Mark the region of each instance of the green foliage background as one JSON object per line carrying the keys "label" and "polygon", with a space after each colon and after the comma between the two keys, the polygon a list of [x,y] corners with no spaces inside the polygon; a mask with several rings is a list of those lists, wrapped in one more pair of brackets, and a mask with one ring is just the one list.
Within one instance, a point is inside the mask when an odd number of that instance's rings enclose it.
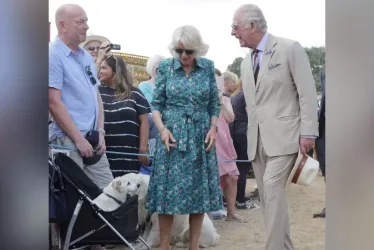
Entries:
{"label": "green foliage background", "polygon": [[[317,92],[321,93],[321,83],[320,79],[321,71],[322,73],[325,69],[325,47],[312,47],[308,48],[304,48],[309,58],[313,76],[315,81],[316,85]],[[238,57],[236,58],[235,58],[232,64],[228,65],[227,70],[228,70],[236,74],[240,77],[240,66],[243,59],[242,57]]]}

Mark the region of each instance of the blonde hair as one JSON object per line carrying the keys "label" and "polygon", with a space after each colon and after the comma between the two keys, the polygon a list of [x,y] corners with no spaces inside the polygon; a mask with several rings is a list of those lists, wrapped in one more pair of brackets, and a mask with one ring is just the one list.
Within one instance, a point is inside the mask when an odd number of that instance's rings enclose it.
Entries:
{"label": "blonde hair", "polygon": [[243,89],[242,84],[242,80],[239,79],[238,82],[236,90],[231,94],[231,96],[235,96],[239,94],[239,92]]}
{"label": "blonde hair", "polygon": [[180,42],[184,45],[185,49],[190,49],[195,51],[193,56],[201,57],[199,56],[204,56],[207,54],[209,47],[210,46],[204,43],[199,30],[195,27],[191,25],[186,25],[178,28],[174,31],[172,36],[172,40],[168,47],[169,50],[173,57],[179,57],[179,56],[174,50],[178,43],[179,42]]}
{"label": "blonde hair", "polygon": [[226,80],[232,81],[235,85],[237,84],[239,79],[237,75],[234,73],[230,71],[226,71],[223,73],[224,81],[228,81]]}

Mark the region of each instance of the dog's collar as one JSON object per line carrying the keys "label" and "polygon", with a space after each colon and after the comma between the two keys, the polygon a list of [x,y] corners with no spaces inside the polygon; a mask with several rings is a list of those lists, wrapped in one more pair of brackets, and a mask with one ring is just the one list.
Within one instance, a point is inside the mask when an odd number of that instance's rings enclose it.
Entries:
{"label": "dog's collar", "polygon": [[122,205],[123,203],[121,201],[114,197],[106,193],[103,193],[106,195],[110,198],[114,200],[118,205]]}
{"label": "dog's collar", "polygon": [[153,213],[147,213],[146,220],[147,224],[149,221],[150,223],[151,217]]}

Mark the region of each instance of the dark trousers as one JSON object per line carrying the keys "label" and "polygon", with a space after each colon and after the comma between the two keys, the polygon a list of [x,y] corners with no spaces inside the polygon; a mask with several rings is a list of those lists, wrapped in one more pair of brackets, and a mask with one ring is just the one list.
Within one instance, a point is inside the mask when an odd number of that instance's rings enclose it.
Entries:
{"label": "dark trousers", "polygon": [[326,166],[325,159],[325,136],[323,135],[322,137],[317,139],[315,143],[316,151],[318,160],[320,164],[320,168],[322,172],[322,173],[326,180],[325,169],[325,164]]}
{"label": "dark trousers", "polygon": [[[237,195],[236,200],[240,203],[244,203],[245,201],[245,195],[247,176],[250,169],[252,169],[252,166],[250,162],[237,162],[237,167],[240,173],[238,180],[237,187]],[[248,160],[247,151],[247,137],[244,133],[244,135],[234,135],[233,138],[233,142],[238,158],[236,159],[241,160]]]}

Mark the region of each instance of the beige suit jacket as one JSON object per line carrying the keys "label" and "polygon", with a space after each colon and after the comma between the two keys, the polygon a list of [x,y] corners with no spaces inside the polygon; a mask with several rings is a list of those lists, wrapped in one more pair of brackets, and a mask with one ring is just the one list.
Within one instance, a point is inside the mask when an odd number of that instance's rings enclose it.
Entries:
{"label": "beige suit jacket", "polygon": [[283,38],[275,37],[270,34],[266,43],[266,49],[263,54],[261,65],[256,85],[254,81],[251,53],[248,54],[241,64],[241,78],[247,107],[248,121],[248,129],[247,133],[248,143],[248,157],[251,161],[255,158],[257,145],[258,131],[261,135],[263,146],[266,154],[270,157],[297,153],[299,149],[299,142],[300,136],[318,136],[318,121],[317,114],[318,110],[316,89],[314,79],[312,74],[308,57],[304,49],[298,42]]}

